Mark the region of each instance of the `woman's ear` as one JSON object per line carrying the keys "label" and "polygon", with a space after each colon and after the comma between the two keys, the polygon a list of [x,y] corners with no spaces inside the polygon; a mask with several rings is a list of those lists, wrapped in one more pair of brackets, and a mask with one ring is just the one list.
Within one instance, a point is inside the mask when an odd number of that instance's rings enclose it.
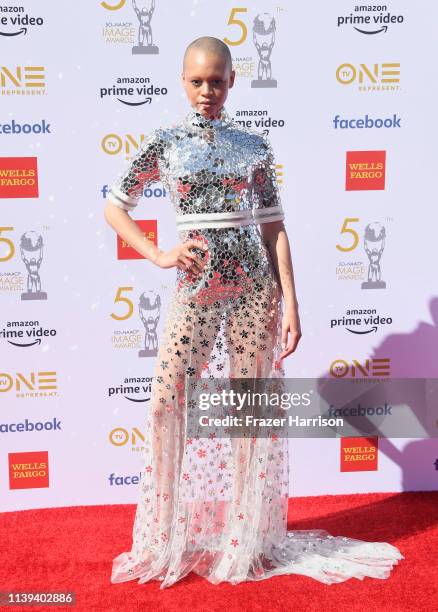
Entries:
{"label": "woman's ear", "polygon": [[229,84],[229,88],[232,88],[234,84],[235,78],[235,70],[232,70],[230,75]]}

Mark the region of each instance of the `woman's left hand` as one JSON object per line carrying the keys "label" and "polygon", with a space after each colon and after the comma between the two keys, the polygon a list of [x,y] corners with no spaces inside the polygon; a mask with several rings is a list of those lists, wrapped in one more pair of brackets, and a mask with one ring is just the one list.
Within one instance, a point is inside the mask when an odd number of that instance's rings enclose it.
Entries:
{"label": "woman's left hand", "polygon": [[283,351],[280,356],[280,359],[283,359],[294,352],[302,335],[298,311],[298,307],[286,307],[283,317],[282,324],[282,335],[281,339]]}

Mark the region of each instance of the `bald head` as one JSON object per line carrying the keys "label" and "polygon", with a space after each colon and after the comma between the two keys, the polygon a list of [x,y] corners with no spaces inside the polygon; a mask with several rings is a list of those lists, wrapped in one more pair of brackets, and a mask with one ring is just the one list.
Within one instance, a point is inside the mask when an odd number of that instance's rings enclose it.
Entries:
{"label": "bald head", "polygon": [[184,54],[183,63],[183,71],[185,70],[186,62],[188,55],[193,51],[202,51],[205,53],[211,53],[220,56],[224,62],[228,67],[231,72],[232,68],[232,59],[230,51],[227,45],[221,40],[217,38],[208,36],[204,36],[194,40],[188,45]]}
{"label": "bald head", "polygon": [[191,42],[185,51],[181,79],[189,101],[192,107],[206,117],[213,118],[218,116],[228,95],[228,90],[233,87],[235,76],[233,68],[231,55],[227,45],[217,38],[211,37],[201,37]]}

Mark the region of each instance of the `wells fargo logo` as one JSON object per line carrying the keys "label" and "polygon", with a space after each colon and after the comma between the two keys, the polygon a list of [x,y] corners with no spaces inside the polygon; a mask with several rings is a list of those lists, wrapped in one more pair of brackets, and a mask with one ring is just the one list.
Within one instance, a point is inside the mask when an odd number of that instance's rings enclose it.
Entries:
{"label": "wells fargo logo", "polygon": [[347,151],[346,156],[346,182],[345,187],[347,191],[362,190],[385,190],[385,184],[386,156],[386,151]]}
{"label": "wells fargo logo", "polygon": [[[121,237],[117,235],[117,260],[140,259],[144,259],[144,257],[133,248],[126,243]],[[142,231],[145,238],[152,241],[156,247],[157,245],[157,220],[135,220],[136,223]]]}
{"label": "wells fargo logo", "polygon": [[0,91],[2,95],[43,95],[46,93],[45,86],[45,68],[42,66],[17,66],[13,67],[0,66]]}
{"label": "wells fargo logo", "polygon": [[350,363],[342,359],[337,359],[332,362],[329,369],[330,375],[337,378],[342,378],[347,376],[351,378],[374,377],[386,377],[390,375],[390,368],[391,360],[388,358],[369,358],[361,362],[355,359]]}
{"label": "wells fargo logo", "polygon": [[38,182],[37,157],[0,157],[0,198],[29,198],[38,197]]}
{"label": "wells fargo logo", "polygon": [[57,388],[58,390],[56,375],[56,371],[43,371],[39,372],[32,372],[28,375],[18,372],[14,376],[6,372],[0,372],[0,391],[5,393],[14,389],[18,396],[20,391],[23,395],[38,397],[50,395],[57,395]]}
{"label": "wells fargo logo", "polygon": [[347,438],[341,438],[340,459],[340,472],[367,471],[378,471],[378,437],[361,437]]}
{"label": "wells fargo logo", "polygon": [[367,91],[400,90],[400,63],[376,63],[369,65],[361,63],[357,66],[350,63],[343,63],[336,68],[336,78],[339,83],[343,85],[348,85],[357,84],[359,91]]}
{"label": "wells fargo logo", "polygon": [[45,488],[49,487],[49,474],[48,451],[36,451],[34,452],[20,452],[8,454],[9,466],[9,483],[10,489],[18,489]]}
{"label": "wells fargo logo", "polygon": [[130,444],[132,452],[140,452],[144,449],[144,445],[145,437],[141,431],[137,427],[133,427],[130,431],[122,427],[117,427],[110,431],[109,436],[109,441],[113,446],[122,447]]}

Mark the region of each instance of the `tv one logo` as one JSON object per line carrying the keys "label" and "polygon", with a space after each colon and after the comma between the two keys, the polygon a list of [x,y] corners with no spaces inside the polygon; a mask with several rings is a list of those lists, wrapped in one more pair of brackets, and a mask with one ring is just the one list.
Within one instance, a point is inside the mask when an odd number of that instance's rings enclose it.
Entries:
{"label": "tv one logo", "polygon": [[362,63],[357,66],[350,63],[344,63],[338,66],[336,70],[336,80],[342,85],[347,85],[358,84],[361,91],[370,90],[395,90],[399,89],[400,77],[400,63],[395,62],[393,63],[376,63],[369,65]]}
{"label": "tv one logo", "polygon": [[337,359],[332,362],[329,368],[329,372],[332,377],[339,378],[347,377],[352,378],[361,378],[388,377],[390,374],[390,368],[391,362],[390,358],[369,358],[361,362],[355,359],[350,363],[343,359]]}
{"label": "tv one logo", "polygon": [[58,389],[56,375],[56,371],[42,371],[38,372],[31,372],[29,376],[19,372],[14,376],[6,372],[0,372],[0,392],[6,393],[14,389],[18,392],[24,390],[37,393],[40,391],[55,391]]}
{"label": "tv one logo", "polygon": [[13,90],[23,94],[25,89],[28,94],[36,93],[37,94],[43,93],[40,91],[45,88],[45,68],[42,66],[16,66],[13,68],[2,66],[0,68],[0,84],[3,94]]}
{"label": "tv one logo", "polygon": [[111,133],[104,136],[101,142],[101,147],[104,152],[109,155],[118,155],[123,151],[127,160],[137,153],[138,153],[145,138],[144,134],[141,134],[139,139],[134,138],[134,136],[127,134],[123,137],[115,133]]}
{"label": "tv one logo", "polygon": [[109,440],[112,445],[117,447],[121,447],[125,446],[130,443],[132,451],[140,451],[145,447],[141,444],[145,441],[145,437],[141,431],[137,427],[133,427],[130,432],[126,429],[121,427],[117,427],[112,430],[109,434]]}

